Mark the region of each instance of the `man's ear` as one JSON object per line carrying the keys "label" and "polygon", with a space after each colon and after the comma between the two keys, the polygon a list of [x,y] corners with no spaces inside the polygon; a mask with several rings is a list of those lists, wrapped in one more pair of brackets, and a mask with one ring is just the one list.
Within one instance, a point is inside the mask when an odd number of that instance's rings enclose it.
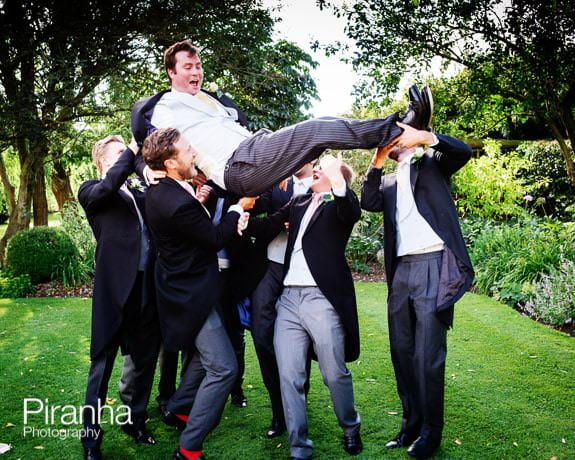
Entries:
{"label": "man's ear", "polygon": [[177,165],[173,157],[166,159],[163,164],[167,171],[168,170],[175,169]]}

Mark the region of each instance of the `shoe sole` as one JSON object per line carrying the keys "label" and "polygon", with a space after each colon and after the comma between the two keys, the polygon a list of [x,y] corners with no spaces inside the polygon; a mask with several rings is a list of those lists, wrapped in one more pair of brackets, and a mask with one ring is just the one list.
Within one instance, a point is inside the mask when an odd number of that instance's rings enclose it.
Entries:
{"label": "shoe sole", "polygon": [[428,86],[424,86],[421,93],[422,94],[422,98],[424,102],[428,108],[429,112],[429,117],[428,122],[427,124],[429,129],[431,129],[431,124],[433,116],[434,108],[434,103],[432,94],[430,89]]}

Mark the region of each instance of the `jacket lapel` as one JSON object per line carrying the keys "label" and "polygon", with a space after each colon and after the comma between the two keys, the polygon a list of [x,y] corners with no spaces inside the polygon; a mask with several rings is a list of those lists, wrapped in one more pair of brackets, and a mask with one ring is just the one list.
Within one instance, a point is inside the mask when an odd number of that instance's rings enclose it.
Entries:
{"label": "jacket lapel", "polygon": [[384,211],[386,215],[390,216],[392,223],[395,229],[396,221],[396,217],[397,193],[397,182],[395,174],[384,175],[383,189],[384,199],[384,204],[385,208]]}

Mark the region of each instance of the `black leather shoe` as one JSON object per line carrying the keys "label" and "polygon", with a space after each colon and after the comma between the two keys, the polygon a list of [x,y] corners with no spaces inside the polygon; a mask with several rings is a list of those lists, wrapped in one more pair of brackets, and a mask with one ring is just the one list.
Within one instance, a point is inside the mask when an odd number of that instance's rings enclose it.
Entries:
{"label": "black leather shoe", "polygon": [[401,120],[401,122],[410,126],[418,130],[427,130],[431,115],[429,107],[425,103],[416,85],[410,86],[409,93],[410,103],[406,114]]}
{"label": "black leather shoe", "polygon": [[121,425],[121,429],[127,434],[132,437],[137,444],[147,444],[152,445],[156,443],[154,438],[147,430],[144,423],[140,425],[132,424],[125,424]]}
{"label": "black leather shoe", "polygon": [[420,459],[425,459],[431,457],[438,448],[441,442],[441,439],[434,438],[427,436],[420,436],[410,446],[407,451],[408,455]]}
{"label": "black leather shoe", "polygon": [[185,429],[186,425],[186,422],[177,417],[174,413],[168,410],[166,410],[162,415],[162,420],[165,424],[176,427],[176,428],[181,430]]}
{"label": "black leather shoe", "polygon": [[273,419],[270,427],[266,433],[266,437],[270,439],[281,436],[282,435],[286,432],[286,427],[285,423],[279,422]]}
{"label": "black leather shoe", "polygon": [[158,406],[158,408],[160,412],[160,414],[164,414],[167,410],[167,406],[168,402],[164,400],[157,400]]}
{"label": "black leather shoe", "polygon": [[231,404],[239,408],[243,408],[247,407],[247,399],[244,394],[243,391],[242,393],[236,394],[232,394],[231,397]]}
{"label": "black leather shoe", "polygon": [[417,439],[417,435],[412,436],[405,432],[400,431],[395,438],[386,443],[385,447],[389,449],[404,448],[408,447]]}
{"label": "black leather shoe", "polygon": [[[173,458],[173,460],[187,460],[187,459],[180,451],[178,447],[175,452]],[[202,454],[196,459],[199,460],[207,460],[205,456]]]}
{"label": "black leather shoe", "polygon": [[87,460],[101,460],[102,456],[101,451],[99,447],[96,447],[92,448],[84,448],[84,459]]}
{"label": "black leather shoe", "polygon": [[421,97],[424,104],[427,109],[428,113],[428,118],[426,123],[427,127],[427,130],[431,130],[431,125],[433,114],[434,108],[434,104],[432,94],[430,88],[427,86],[423,86],[421,93]]}
{"label": "black leather shoe", "polygon": [[362,452],[363,448],[363,444],[359,432],[355,434],[351,435],[344,434],[343,438],[344,450],[351,455],[357,455]]}

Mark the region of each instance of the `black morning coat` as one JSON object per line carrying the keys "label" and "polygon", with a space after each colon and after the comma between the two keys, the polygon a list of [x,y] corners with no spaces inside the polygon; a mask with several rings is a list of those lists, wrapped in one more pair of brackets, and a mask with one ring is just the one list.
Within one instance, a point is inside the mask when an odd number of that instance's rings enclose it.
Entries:
{"label": "black morning coat", "polygon": [[[453,305],[469,288],[473,280],[474,273],[462,234],[457,213],[450,186],[451,176],[468,162],[472,154],[472,149],[462,141],[449,136],[437,134],[439,144],[425,151],[421,159],[411,166],[410,179],[416,205],[419,212],[445,244],[437,303],[437,311],[440,319],[451,326],[453,316]],[[396,216],[397,190],[395,173],[382,176],[382,169],[370,168],[363,184],[361,196],[361,207],[368,211],[384,211],[384,242],[385,264],[388,285],[391,285],[397,265]]]}
{"label": "black morning coat", "polygon": [[[348,188],[344,197],[333,196],[332,201],[323,201],[311,218],[302,239],[303,253],[311,273],[318,287],[337,312],[346,331],[345,344],[345,358],[348,362],[358,359],[360,351],[360,341],[356,299],[352,275],[345,256],[345,249],[355,223],[359,220],[361,213],[359,202],[354,192]],[[288,271],[294,245],[302,219],[312,199],[312,193],[296,196],[276,213],[266,218],[250,219],[246,233],[256,236],[263,236],[268,232],[275,235],[284,228],[284,222],[289,222],[288,242],[284,264],[284,278]]]}
{"label": "black morning coat", "polygon": [[197,199],[193,198],[177,181],[167,177],[148,189],[146,202],[148,222],[157,251],[155,274],[159,317],[164,346],[167,351],[189,350],[193,348],[196,336],[210,313],[220,299],[220,284],[217,251],[227,246],[237,234],[237,222],[240,215],[236,212],[226,212],[217,226],[212,223],[212,217]]}
{"label": "black morning coat", "polygon": [[[130,175],[134,172],[134,154],[130,149],[126,149],[102,180],[88,180],[79,187],[78,198],[84,210],[97,242],[95,255],[96,261],[96,270],[94,282],[92,316],[92,328],[90,356],[94,359],[109,346],[118,334],[123,318],[123,308],[133,288],[138,272],[141,241],[140,222],[132,200],[118,190]],[[144,282],[142,300],[142,313],[155,314],[155,299],[153,278],[154,248],[150,245],[147,267],[144,273]],[[129,188],[145,221],[145,193],[141,190]]]}

